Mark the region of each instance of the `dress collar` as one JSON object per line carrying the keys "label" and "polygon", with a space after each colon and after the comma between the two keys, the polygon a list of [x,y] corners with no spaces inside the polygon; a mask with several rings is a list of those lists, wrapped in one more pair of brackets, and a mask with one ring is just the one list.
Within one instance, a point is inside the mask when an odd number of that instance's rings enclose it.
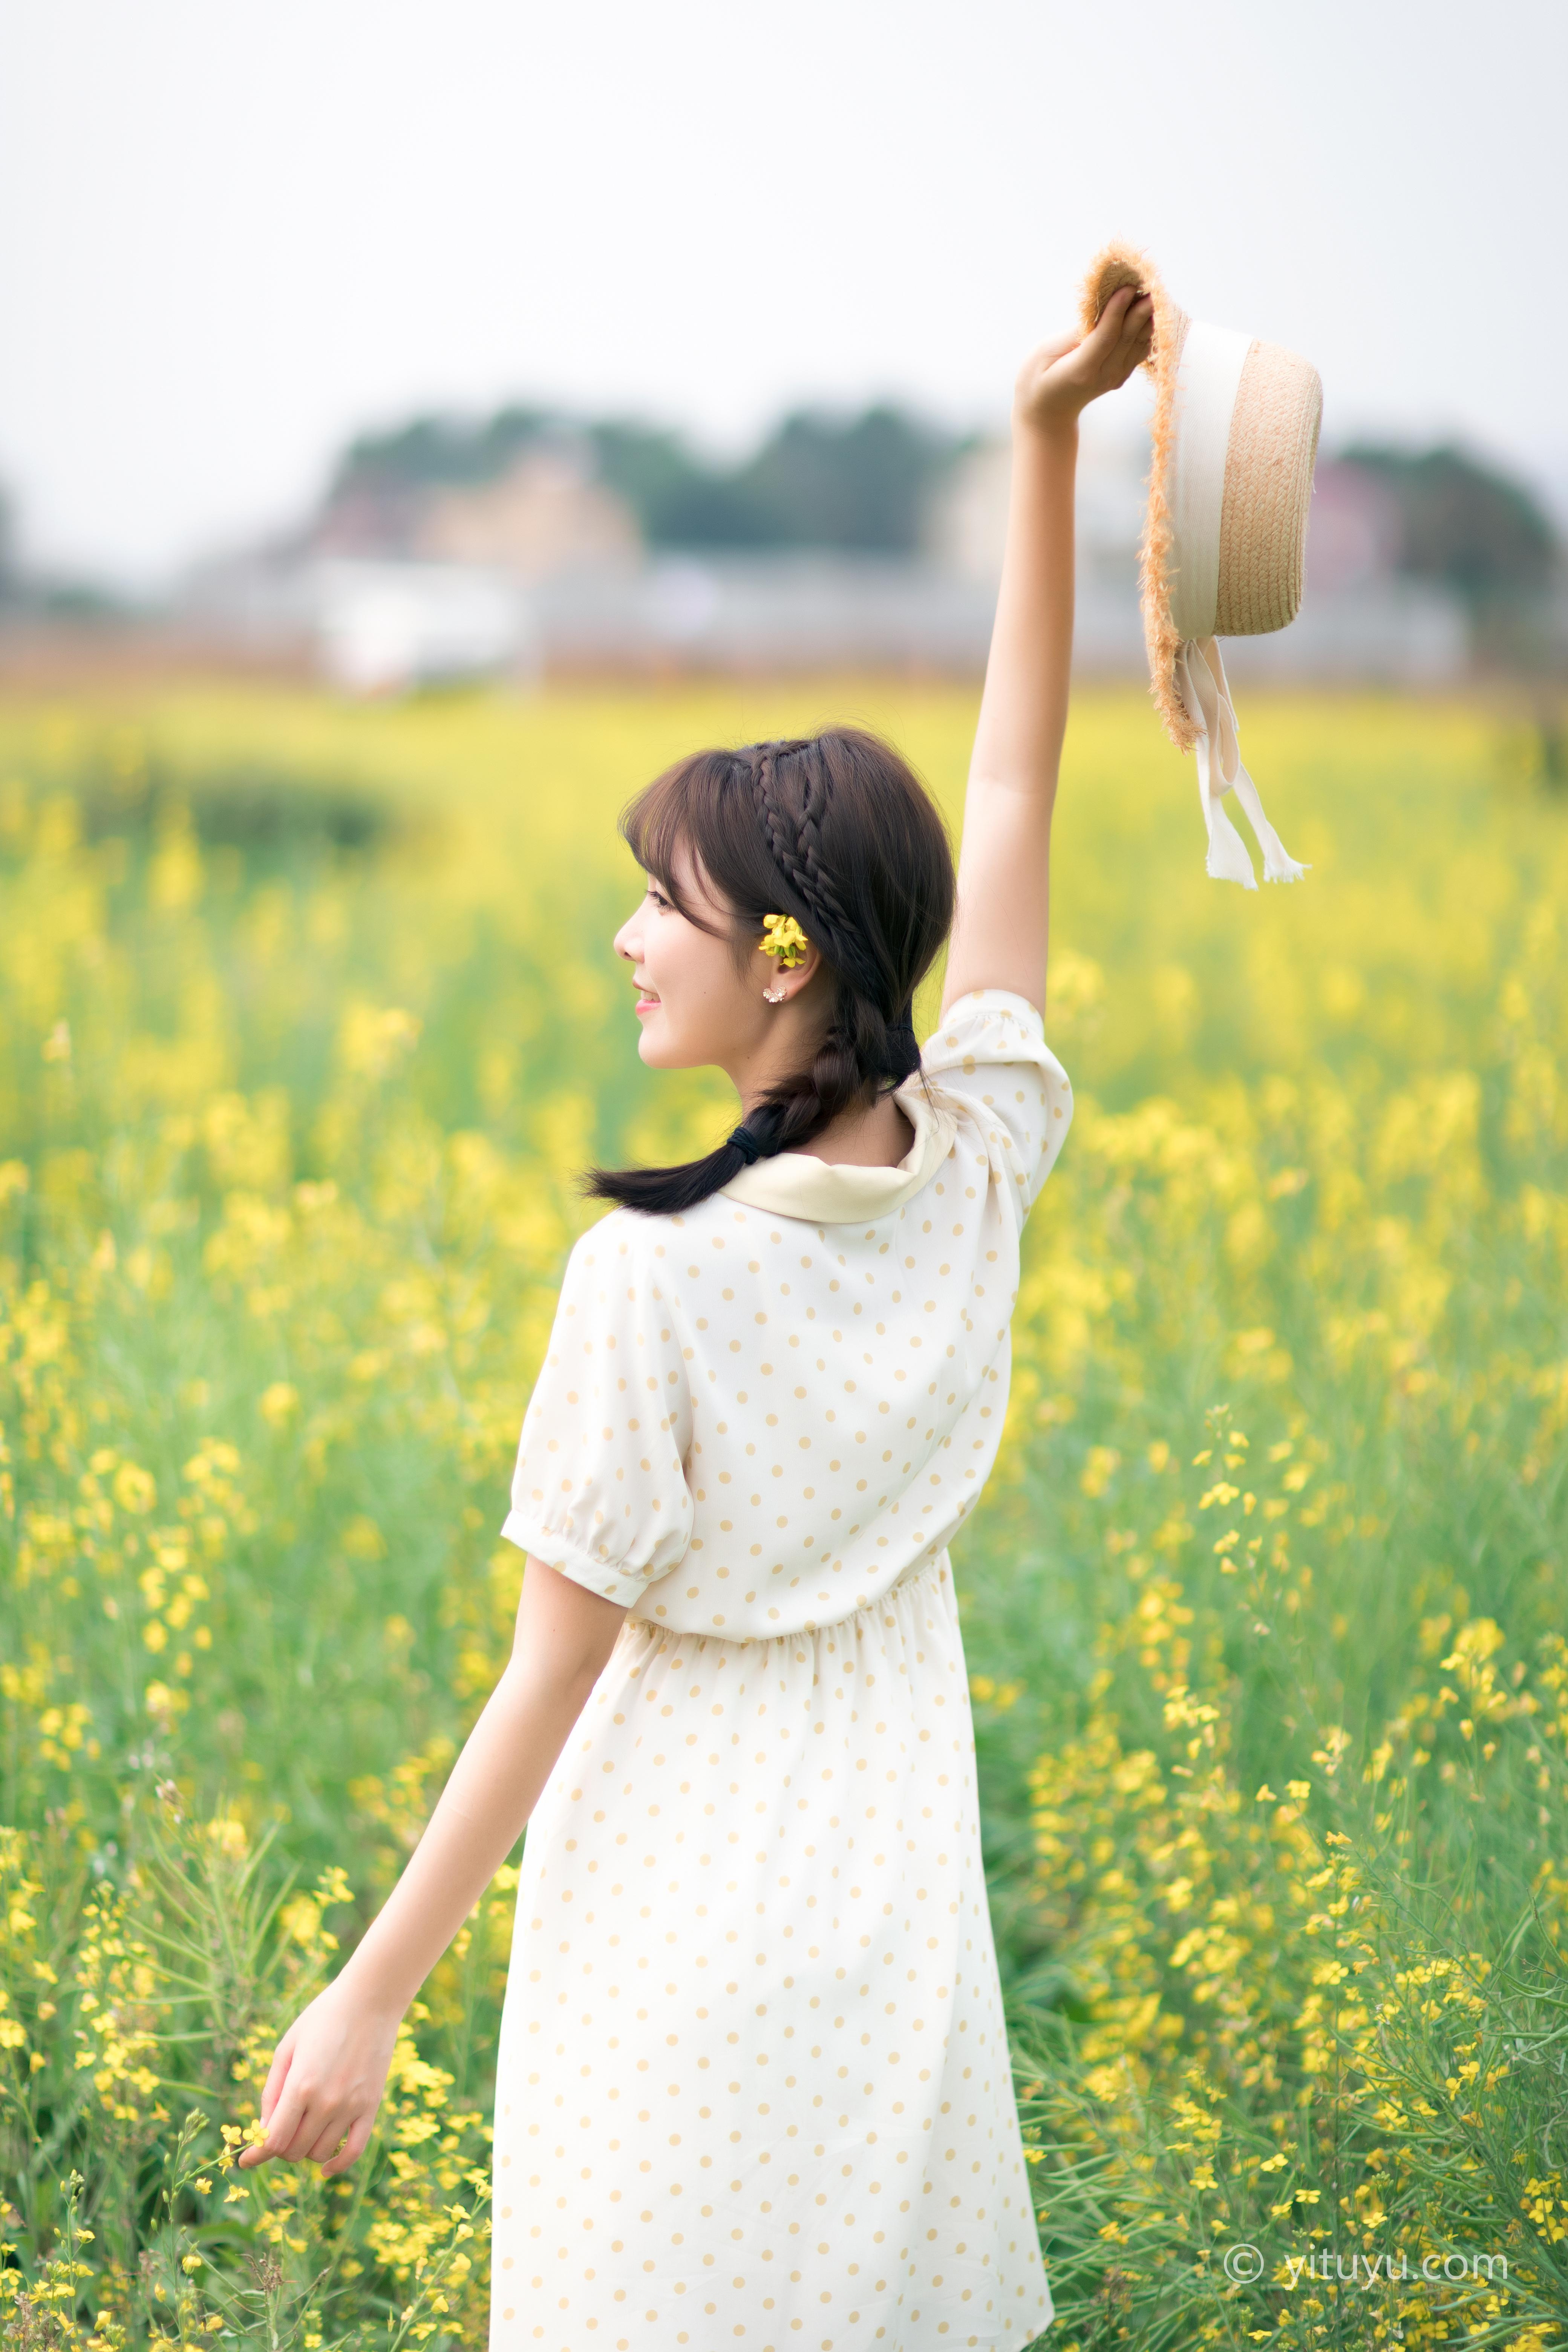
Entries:
{"label": "dress collar", "polygon": [[952,1148],[956,1124],[955,1106],[917,1072],[896,1089],[893,1096],[915,1130],[910,1150],[897,1166],[860,1166],[829,1163],[805,1153],[787,1152],[754,1162],[721,1189],[724,1196],[748,1206],[816,1223],[874,1222],[888,1216],[925,1186]]}

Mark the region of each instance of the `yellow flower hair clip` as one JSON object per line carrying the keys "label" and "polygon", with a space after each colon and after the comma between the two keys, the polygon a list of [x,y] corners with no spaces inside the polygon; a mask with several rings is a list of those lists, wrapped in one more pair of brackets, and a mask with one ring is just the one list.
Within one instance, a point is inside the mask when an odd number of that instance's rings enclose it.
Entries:
{"label": "yellow flower hair clip", "polygon": [[759,945],[761,951],[776,959],[778,968],[784,970],[794,969],[803,959],[809,941],[795,919],[791,916],[769,913],[763,919],[764,935]]}

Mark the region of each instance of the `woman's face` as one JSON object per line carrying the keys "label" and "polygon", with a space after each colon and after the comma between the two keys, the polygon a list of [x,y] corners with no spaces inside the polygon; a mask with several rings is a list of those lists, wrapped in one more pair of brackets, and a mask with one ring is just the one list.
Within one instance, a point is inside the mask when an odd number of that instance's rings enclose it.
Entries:
{"label": "woman's face", "polygon": [[636,1016],[641,1024],[640,1058],[650,1067],[672,1069],[713,1065],[731,1071],[750,1059],[766,1039],[774,1007],[763,1001],[762,991],[778,980],[772,961],[757,952],[738,971],[733,938],[735,913],[718,900],[695,863],[683,853],[676,875],[683,896],[715,929],[707,930],[683,915],[651,876],[645,897],[614,940],[616,953],[628,962],[637,990]]}

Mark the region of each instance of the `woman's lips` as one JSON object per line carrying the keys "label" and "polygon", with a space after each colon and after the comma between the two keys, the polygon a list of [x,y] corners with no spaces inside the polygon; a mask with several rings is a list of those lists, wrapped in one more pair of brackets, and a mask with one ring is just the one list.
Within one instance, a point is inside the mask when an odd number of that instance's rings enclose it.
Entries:
{"label": "woman's lips", "polygon": [[643,992],[638,995],[635,1004],[635,1011],[639,1017],[652,1011],[659,1008],[660,1001],[657,996],[647,992]]}

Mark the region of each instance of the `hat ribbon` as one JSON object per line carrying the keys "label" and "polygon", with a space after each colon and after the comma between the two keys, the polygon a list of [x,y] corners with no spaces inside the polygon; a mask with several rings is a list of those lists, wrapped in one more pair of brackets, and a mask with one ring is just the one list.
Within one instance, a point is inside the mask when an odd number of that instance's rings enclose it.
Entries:
{"label": "hat ribbon", "polygon": [[1174,661],[1174,681],[1196,732],[1195,749],[1201,801],[1208,838],[1206,870],[1211,877],[1230,880],[1249,890],[1258,887],[1250,856],[1224,805],[1224,797],[1233,791],[1245,811],[1263,855],[1266,881],[1295,882],[1310,868],[1289,857],[1266,815],[1257,788],[1241,761],[1236,718],[1217,639],[1211,636],[1184,641]]}

